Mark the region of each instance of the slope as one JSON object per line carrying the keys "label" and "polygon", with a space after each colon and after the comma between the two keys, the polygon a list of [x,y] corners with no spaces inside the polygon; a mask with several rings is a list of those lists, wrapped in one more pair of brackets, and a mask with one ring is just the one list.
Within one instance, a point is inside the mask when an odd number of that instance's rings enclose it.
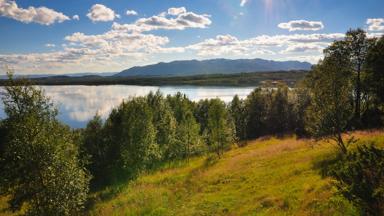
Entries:
{"label": "slope", "polygon": [[[94,203],[91,209],[90,215],[357,215],[356,209],[347,201],[336,192],[331,180],[320,175],[320,165],[322,161],[333,158],[336,149],[328,143],[322,142],[316,144],[309,140],[298,140],[293,137],[279,139],[271,137],[251,141],[246,147],[236,148],[226,153],[222,159],[213,159],[206,156],[195,158],[188,163],[170,164],[155,172],[143,175],[137,180],[127,185],[112,187],[94,195]],[[384,144],[384,132],[354,132],[354,136],[360,139],[359,144],[371,141],[377,143]]]}

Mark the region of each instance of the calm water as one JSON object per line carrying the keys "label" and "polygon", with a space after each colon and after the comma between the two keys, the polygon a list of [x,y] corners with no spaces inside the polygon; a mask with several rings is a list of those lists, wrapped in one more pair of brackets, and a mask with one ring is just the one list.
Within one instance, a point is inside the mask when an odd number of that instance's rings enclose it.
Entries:
{"label": "calm water", "polygon": [[[154,91],[160,90],[164,95],[173,94],[180,92],[185,94],[192,100],[197,101],[201,99],[212,98],[219,98],[226,102],[230,102],[235,94],[242,98],[246,97],[253,89],[253,87],[208,87],[186,86],[165,86],[161,87],[149,86],[110,85],[107,86],[42,86],[45,92],[52,100],[59,110],[59,119],[63,122],[73,127],[84,127],[89,119],[90,120],[97,112],[104,118],[106,118],[112,109],[117,106],[125,99],[136,96],[142,96],[146,95],[151,91],[156,92]],[[4,118],[3,104],[1,102],[0,109],[0,118]]]}

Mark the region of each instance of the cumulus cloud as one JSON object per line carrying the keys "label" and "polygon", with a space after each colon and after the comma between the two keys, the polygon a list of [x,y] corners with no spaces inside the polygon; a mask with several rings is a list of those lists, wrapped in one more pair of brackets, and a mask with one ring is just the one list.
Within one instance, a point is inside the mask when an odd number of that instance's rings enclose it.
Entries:
{"label": "cumulus cloud", "polygon": [[30,73],[34,72],[49,71],[83,71],[120,70],[132,66],[146,63],[148,59],[154,56],[170,53],[186,53],[195,54],[200,57],[207,58],[220,56],[225,57],[243,57],[250,58],[259,57],[276,59],[293,56],[304,56],[299,53],[307,52],[311,56],[322,56],[321,50],[335,40],[343,39],[345,35],[340,33],[326,34],[303,34],[281,35],[263,35],[245,39],[240,39],[232,35],[217,35],[216,37],[206,39],[200,42],[182,47],[176,47],[168,46],[170,41],[168,37],[145,33],[113,29],[101,34],[90,35],[79,32],[66,36],[64,45],[60,51],[41,53],[17,54],[8,54],[0,55],[0,65],[9,65],[17,71]]}
{"label": "cumulus cloud", "polygon": [[113,21],[118,15],[111,9],[101,4],[94,4],[89,11],[89,12],[87,15],[88,18],[94,22],[100,22]]}
{"label": "cumulus cloud", "polygon": [[171,8],[166,12],[164,12],[159,15],[152,16],[147,18],[139,18],[136,22],[128,24],[124,24],[114,23],[112,27],[113,30],[121,31],[134,32],[143,32],[162,29],[169,30],[183,30],[187,28],[204,28],[208,27],[211,23],[210,16],[206,14],[198,14],[191,12],[189,12],[183,7],[179,8]]}
{"label": "cumulus cloud", "polygon": [[315,52],[321,54],[323,49],[328,45],[335,40],[339,40],[344,38],[346,34],[336,33],[331,34],[304,34],[282,35],[277,35],[271,36],[267,35],[263,35],[251,38],[240,40],[234,36],[230,35],[219,35],[214,38],[207,39],[201,42],[187,46],[187,49],[196,51],[198,56],[218,56],[227,55],[240,56],[263,55],[274,55],[278,50],[280,54],[284,54],[304,52]]}
{"label": "cumulus cloud", "polygon": [[74,20],[79,20],[79,18],[80,20],[79,15],[75,15],[71,18]]}
{"label": "cumulus cloud", "polygon": [[[99,34],[85,34],[81,32],[76,32],[64,38],[65,43],[61,44],[60,50],[42,53],[14,54],[8,54],[0,55],[0,65],[9,65],[17,71],[29,73],[47,71],[53,72],[82,71],[120,70],[129,66],[133,66],[147,61],[155,55],[174,53],[181,53],[186,51],[186,47],[178,47],[166,46],[170,43],[168,37],[145,33],[148,31],[160,29],[180,30],[188,28],[206,28],[211,22],[208,15],[189,12],[185,9],[181,8],[175,8],[166,11],[164,16],[157,15],[147,18],[141,18],[130,24],[122,24],[114,23],[109,31]],[[96,20],[107,20],[108,16],[97,13],[99,6],[93,8],[87,16]],[[113,11],[114,17],[117,16]]]}
{"label": "cumulus cloud", "polygon": [[126,13],[126,15],[131,16],[135,16],[139,14],[134,10],[127,10]]}
{"label": "cumulus cloud", "polygon": [[369,31],[375,31],[384,32],[384,18],[369,18],[366,23],[369,25],[368,28]]}
{"label": "cumulus cloud", "polygon": [[286,29],[290,31],[309,30],[313,31],[317,31],[323,29],[324,27],[323,23],[320,21],[316,21],[298,20],[295,20],[284,23],[282,23],[278,24],[278,27],[284,29]]}
{"label": "cumulus cloud", "polygon": [[244,4],[247,4],[249,0],[241,0],[240,3],[241,8],[242,7],[246,5]]}
{"label": "cumulus cloud", "polygon": [[188,46],[187,49],[195,50],[199,56],[221,56],[225,55],[238,56],[245,56],[259,54],[267,55],[270,54],[274,54],[274,52],[270,50],[265,49],[261,47],[256,47],[255,45],[247,43],[243,39],[243,41],[239,40],[236,36],[228,35],[217,35],[215,38],[207,39],[199,43]]}
{"label": "cumulus cloud", "polygon": [[168,10],[168,14],[171,15],[176,16],[180,14],[186,13],[187,11],[185,7],[181,7],[177,8],[169,8]]}
{"label": "cumulus cloud", "polygon": [[31,6],[26,9],[22,8],[19,8],[15,1],[9,0],[0,0],[0,16],[6,17],[20,21],[24,23],[29,23],[34,22],[43,25],[50,25],[56,22],[60,23],[71,19],[62,13],[46,7],[33,7]]}
{"label": "cumulus cloud", "polygon": [[295,45],[290,45],[284,50],[280,52],[284,54],[287,53],[295,53],[312,52],[310,51],[318,52],[322,52],[322,51],[325,47],[313,44],[293,44]]}

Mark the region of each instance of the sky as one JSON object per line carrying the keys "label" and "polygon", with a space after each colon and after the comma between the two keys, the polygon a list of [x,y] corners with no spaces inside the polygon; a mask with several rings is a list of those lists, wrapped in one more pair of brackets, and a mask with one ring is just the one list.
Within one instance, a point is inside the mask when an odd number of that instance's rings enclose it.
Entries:
{"label": "sky", "polygon": [[322,50],[334,40],[341,40],[348,29],[359,27],[367,31],[369,37],[379,36],[384,33],[384,0],[378,0],[169,0],[53,0],[0,0],[0,74],[5,74],[5,68],[9,68],[20,74],[60,74],[84,72],[117,72],[135,66],[178,60],[224,58],[236,59],[241,58],[261,58],[273,60],[295,60],[316,63],[322,56]]}

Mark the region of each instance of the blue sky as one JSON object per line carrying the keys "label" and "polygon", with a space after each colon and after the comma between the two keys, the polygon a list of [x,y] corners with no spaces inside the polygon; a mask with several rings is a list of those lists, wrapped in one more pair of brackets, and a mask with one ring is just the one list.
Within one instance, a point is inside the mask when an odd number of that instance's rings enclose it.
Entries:
{"label": "blue sky", "polygon": [[297,60],[315,63],[322,55],[322,49],[334,40],[341,39],[348,29],[360,27],[366,30],[370,36],[380,36],[384,31],[384,0],[378,0],[207,0],[112,0],[108,1],[78,0],[0,0],[0,65],[12,68],[17,72],[26,74],[41,73],[108,72],[119,71],[133,66],[149,64],[164,61],[187,59],[234,58],[261,58],[277,60]]}

